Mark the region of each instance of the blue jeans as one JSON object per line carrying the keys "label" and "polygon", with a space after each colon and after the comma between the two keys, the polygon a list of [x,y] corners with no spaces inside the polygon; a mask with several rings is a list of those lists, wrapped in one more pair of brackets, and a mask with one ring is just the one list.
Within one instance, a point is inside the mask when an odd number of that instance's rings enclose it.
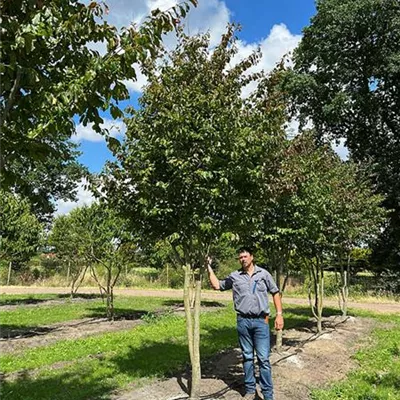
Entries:
{"label": "blue jeans", "polygon": [[269,359],[270,347],[270,335],[269,326],[263,318],[247,318],[238,315],[237,320],[237,327],[240,346],[242,350],[245,388],[246,393],[255,393],[256,389],[256,382],[254,370],[254,349],[256,353],[259,367],[260,375],[259,384],[265,400],[273,400],[273,389],[271,367]]}

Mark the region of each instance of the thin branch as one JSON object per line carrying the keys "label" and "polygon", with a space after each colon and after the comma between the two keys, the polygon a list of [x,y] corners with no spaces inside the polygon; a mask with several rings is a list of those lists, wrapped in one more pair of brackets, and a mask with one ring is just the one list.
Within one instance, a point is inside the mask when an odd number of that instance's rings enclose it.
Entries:
{"label": "thin branch", "polygon": [[6,121],[10,110],[13,106],[16,94],[19,88],[20,81],[21,75],[21,71],[18,67],[17,72],[17,74],[15,79],[11,90],[4,111],[3,116],[1,119],[1,125],[3,125],[4,121]]}

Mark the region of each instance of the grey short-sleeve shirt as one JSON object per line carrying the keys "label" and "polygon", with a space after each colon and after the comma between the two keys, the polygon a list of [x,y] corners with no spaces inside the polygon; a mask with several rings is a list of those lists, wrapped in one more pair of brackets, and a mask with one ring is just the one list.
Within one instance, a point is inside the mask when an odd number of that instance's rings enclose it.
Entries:
{"label": "grey short-sleeve shirt", "polygon": [[272,294],[278,293],[279,289],[273,279],[269,272],[255,265],[254,273],[251,277],[247,272],[241,269],[233,272],[226,278],[219,281],[221,291],[232,289],[233,291],[233,300],[235,309],[238,314],[250,316],[259,316],[266,315],[270,313],[268,298],[268,292]]}

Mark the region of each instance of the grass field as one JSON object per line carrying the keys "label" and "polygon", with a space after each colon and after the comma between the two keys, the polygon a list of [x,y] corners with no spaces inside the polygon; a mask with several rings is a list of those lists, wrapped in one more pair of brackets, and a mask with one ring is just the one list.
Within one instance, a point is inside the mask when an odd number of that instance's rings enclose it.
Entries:
{"label": "grass field", "polygon": [[[122,389],[129,384],[143,385],[155,378],[167,377],[185,368],[188,360],[184,317],[173,314],[170,310],[178,304],[176,299],[117,297],[115,303],[117,317],[136,316],[144,322],[132,329],[98,334],[80,339],[66,339],[50,344],[0,356],[1,371],[8,376],[1,386],[1,399],[24,400],[60,400],[109,399],[114,390]],[[315,390],[312,395],[314,400],[348,399],[355,400],[383,400],[400,399],[400,316],[373,315],[352,310],[353,314],[375,318],[381,326],[375,330],[365,349],[355,354],[360,367],[350,374],[347,379],[327,390]],[[64,304],[40,304],[47,300],[61,300],[58,295],[0,296],[0,304],[17,305],[12,309],[1,312],[1,328],[22,329],[87,317],[98,317],[104,315],[104,306],[99,298],[88,301],[72,302],[65,300]],[[235,312],[229,303],[218,311],[202,313],[201,352],[203,361],[218,352],[238,345],[235,324]],[[302,325],[308,320],[308,307],[292,306],[285,311],[286,328]],[[26,306],[36,302],[42,306]],[[326,310],[328,315],[336,310]]]}
{"label": "grass field", "polygon": [[[356,353],[355,358],[358,362],[359,366],[356,370],[350,373],[347,380],[333,385],[329,390],[314,390],[312,400],[331,400],[335,399],[358,400],[400,400],[400,315],[377,315],[365,312],[358,311],[356,314],[360,316],[371,317],[377,320],[382,327],[374,330],[367,346]],[[355,313],[354,309],[351,313]]]}

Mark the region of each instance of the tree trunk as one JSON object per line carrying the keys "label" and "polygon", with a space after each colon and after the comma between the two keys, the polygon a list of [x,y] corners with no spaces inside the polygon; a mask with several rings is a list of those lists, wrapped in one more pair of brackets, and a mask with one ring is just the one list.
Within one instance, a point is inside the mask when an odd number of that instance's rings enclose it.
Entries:
{"label": "tree trunk", "polygon": [[[320,260],[316,259],[314,264],[312,260],[308,267],[310,278],[309,290],[308,293],[309,301],[312,313],[317,321],[317,329],[318,333],[322,333],[322,319],[323,305],[324,283],[324,279],[323,268]],[[312,299],[312,291],[315,296],[313,305]],[[311,289],[313,286],[313,292]]]}
{"label": "tree trunk", "polygon": [[107,284],[106,288],[107,302],[107,317],[109,321],[114,321],[114,312],[113,293],[112,276],[112,265],[109,265],[107,269]]}
{"label": "tree trunk", "polygon": [[192,374],[191,387],[190,398],[194,400],[195,399],[199,399],[200,393],[201,373],[200,350],[200,317],[201,295],[201,286],[202,278],[200,270],[195,281],[195,302],[193,320],[194,318],[193,331],[193,351]]}
{"label": "tree trunk", "polygon": [[107,319],[110,321],[114,321],[114,316],[115,318],[114,311],[114,303],[113,292],[113,288],[112,286],[107,288],[106,296],[107,312]]}
{"label": "tree trunk", "polygon": [[10,285],[11,276],[12,266],[12,261],[10,261],[9,264],[8,273],[7,282],[7,286]]}
{"label": "tree trunk", "polygon": [[[278,262],[277,265],[276,272],[277,270],[276,278],[277,278],[276,282],[279,289],[281,298],[282,298],[282,294],[281,279],[283,267],[281,262]],[[283,333],[282,329],[276,331],[276,350],[279,354],[281,352],[282,346]]]}
{"label": "tree trunk", "polygon": [[70,278],[70,260],[68,261],[67,272],[67,278],[66,276],[67,282],[68,282]]}
{"label": "tree trunk", "polygon": [[169,287],[169,265],[167,262],[166,269],[166,283],[168,289]]}
{"label": "tree trunk", "polygon": [[71,272],[71,283],[70,298],[72,299],[77,292],[85,277],[88,266],[86,265],[87,266],[77,268],[77,269],[76,273]]}
{"label": "tree trunk", "polygon": [[346,270],[343,271],[343,303],[342,316],[345,317],[347,316],[348,307],[349,287],[349,279],[350,273],[349,275],[350,269],[351,255],[349,252],[348,256]]}
{"label": "tree trunk", "polygon": [[318,317],[317,322],[317,327],[318,333],[322,333],[322,319],[323,305],[324,283],[324,276],[323,269],[320,262],[317,262],[318,274],[318,299],[316,299],[317,303],[317,313]]}
{"label": "tree trunk", "polygon": [[[190,400],[198,400],[200,396],[201,370],[200,355],[200,316],[201,294],[202,271],[197,271],[194,275],[191,265],[184,265],[184,300],[188,341],[188,345],[191,364],[190,397]],[[193,294],[193,285],[194,287],[194,297]]]}
{"label": "tree trunk", "polygon": [[193,364],[193,326],[191,314],[191,306],[190,308],[191,300],[191,278],[190,280],[191,273],[191,269],[190,265],[186,265],[182,268],[184,268],[184,304],[186,320],[186,325],[188,341],[189,354],[190,358],[191,364]]}

